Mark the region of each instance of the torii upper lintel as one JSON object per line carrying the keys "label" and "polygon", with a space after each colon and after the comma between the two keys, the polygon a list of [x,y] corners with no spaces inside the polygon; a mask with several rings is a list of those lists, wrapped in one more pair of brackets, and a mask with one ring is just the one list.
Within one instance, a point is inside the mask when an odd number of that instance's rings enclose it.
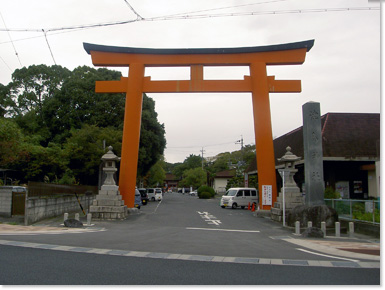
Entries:
{"label": "torii upper lintel", "polygon": [[[84,43],[84,49],[91,55],[93,64],[97,66],[114,66],[119,67],[126,66],[130,68],[128,77],[122,77],[120,81],[96,81],[96,92],[105,93],[126,93],[126,99],[120,171],[119,184],[119,189],[127,207],[134,207],[134,199],[138,159],[142,96],[143,92],[252,92],[254,123],[259,186],[259,201],[261,209],[270,209],[277,197],[274,151],[273,147],[270,110],[269,93],[292,92],[301,92],[301,80],[275,80],[275,76],[267,76],[266,65],[296,65],[304,63],[306,54],[314,44],[314,40],[300,42],[266,46],[230,48],[159,49],[107,46]],[[245,76],[243,80],[203,80],[203,66],[250,66],[250,76]],[[157,66],[161,67],[174,66],[189,66],[191,70],[190,80],[152,81],[150,77],[144,77],[145,67],[154,67]]]}

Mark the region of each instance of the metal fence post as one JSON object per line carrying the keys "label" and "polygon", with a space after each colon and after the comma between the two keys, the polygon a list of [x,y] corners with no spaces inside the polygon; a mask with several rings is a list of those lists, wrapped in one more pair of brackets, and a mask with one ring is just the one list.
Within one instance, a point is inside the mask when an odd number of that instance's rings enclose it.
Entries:
{"label": "metal fence post", "polygon": [[350,198],[350,218],[353,219],[352,208],[352,201]]}
{"label": "metal fence post", "polygon": [[372,203],[373,203],[372,209],[373,223],[375,223],[375,203],[373,199]]}

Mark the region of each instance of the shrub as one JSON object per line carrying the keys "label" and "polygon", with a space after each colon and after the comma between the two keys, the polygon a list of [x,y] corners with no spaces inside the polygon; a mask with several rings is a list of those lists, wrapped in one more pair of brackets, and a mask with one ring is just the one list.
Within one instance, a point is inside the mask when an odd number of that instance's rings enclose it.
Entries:
{"label": "shrub", "polygon": [[332,187],[327,187],[325,190],[324,194],[324,198],[327,199],[339,199],[341,197],[339,192],[335,191]]}
{"label": "shrub", "polygon": [[210,193],[205,191],[206,192],[202,192],[199,196],[200,199],[210,199],[211,198],[211,194]]}
{"label": "shrub", "polygon": [[215,192],[213,188],[209,186],[203,185],[198,188],[198,194],[199,198],[200,196],[203,192],[206,192],[210,194],[210,197],[214,197],[215,196]]}

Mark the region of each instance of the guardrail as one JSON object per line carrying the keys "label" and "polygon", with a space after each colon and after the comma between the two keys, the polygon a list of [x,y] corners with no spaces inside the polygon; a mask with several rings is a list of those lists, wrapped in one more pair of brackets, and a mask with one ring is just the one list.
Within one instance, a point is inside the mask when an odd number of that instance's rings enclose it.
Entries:
{"label": "guardrail", "polygon": [[325,199],[325,204],[335,209],[341,218],[346,218],[352,220],[369,222],[375,224],[380,224],[380,201],[372,200],[366,200],[344,199]]}

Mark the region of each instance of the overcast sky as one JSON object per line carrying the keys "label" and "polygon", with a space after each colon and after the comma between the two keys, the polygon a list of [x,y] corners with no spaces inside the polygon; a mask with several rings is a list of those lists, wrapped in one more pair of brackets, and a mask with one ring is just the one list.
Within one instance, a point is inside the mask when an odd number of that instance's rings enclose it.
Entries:
{"label": "overcast sky", "polygon": [[[307,53],[304,65],[268,67],[268,75],[275,75],[277,79],[301,79],[303,92],[287,94],[270,94],[273,136],[278,137],[302,125],[302,105],[309,101],[321,102],[321,115],[330,112],[347,112],[380,113],[380,11],[365,9],[380,7],[379,1],[357,0],[195,0],[63,0],[59,1],[37,0],[2,0],[0,10],[2,17],[0,21],[0,84],[8,84],[15,69],[35,64],[60,65],[71,69],[83,65],[93,66],[90,57],[83,48],[83,42],[106,45],[154,48],[199,48],[260,46],[294,42],[315,39],[314,47]],[[251,94],[223,94],[149,94],[155,101],[159,121],[165,124],[167,144],[165,155],[167,162],[181,162],[191,154],[200,155],[203,146],[205,158],[222,152],[239,150],[241,145],[235,143],[243,137],[245,144],[255,144],[251,100]],[[204,74],[206,79],[239,79],[249,74],[248,68],[206,68]],[[189,79],[189,72],[187,68],[160,69],[146,69],[146,74],[154,79]],[[131,23],[83,29],[85,25],[111,23],[136,19]],[[123,75],[128,76],[128,69],[121,68]],[[185,15],[184,19],[177,19],[176,14]],[[253,16],[248,12],[257,12]],[[75,29],[61,29],[70,27]],[[46,39],[42,30],[46,32]]]}

